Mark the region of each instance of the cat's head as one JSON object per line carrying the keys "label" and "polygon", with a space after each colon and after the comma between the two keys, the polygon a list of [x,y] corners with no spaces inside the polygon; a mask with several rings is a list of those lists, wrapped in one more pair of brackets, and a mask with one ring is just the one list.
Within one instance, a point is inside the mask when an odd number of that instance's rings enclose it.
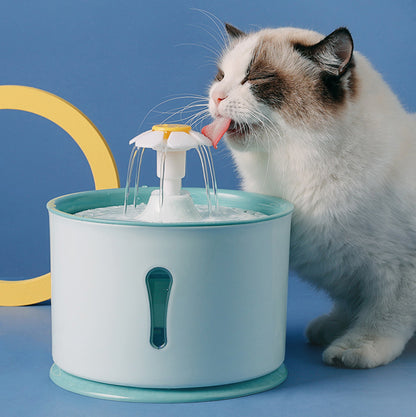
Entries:
{"label": "cat's head", "polygon": [[225,136],[229,145],[236,150],[249,150],[255,147],[269,149],[271,141],[277,141],[286,128],[321,129],[324,123],[329,123],[355,94],[357,86],[354,70],[353,41],[349,31],[345,28],[339,28],[326,37],[311,31],[291,28],[267,29],[258,32],[247,34],[228,24],[226,28],[230,41],[218,64],[218,72],[209,91],[209,110],[211,115],[218,124],[231,120]]}

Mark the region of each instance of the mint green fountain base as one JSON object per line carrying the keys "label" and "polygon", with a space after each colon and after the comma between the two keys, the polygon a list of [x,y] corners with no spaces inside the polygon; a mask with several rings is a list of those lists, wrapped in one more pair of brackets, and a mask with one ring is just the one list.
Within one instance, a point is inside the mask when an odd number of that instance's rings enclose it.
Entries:
{"label": "mint green fountain base", "polygon": [[50,377],[55,384],[69,391],[83,395],[103,399],[119,401],[136,402],[161,403],[171,403],[194,402],[210,401],[234,398],[253,394],[269,390],[283,383],[287,377],[287,371],[284,364],[274,371],[264,376],[250,380],[226,385],[197,388],[167,389],[140,388],[107,384],[89,380],[74,376],[62,370],[54,363],[50,370]]}

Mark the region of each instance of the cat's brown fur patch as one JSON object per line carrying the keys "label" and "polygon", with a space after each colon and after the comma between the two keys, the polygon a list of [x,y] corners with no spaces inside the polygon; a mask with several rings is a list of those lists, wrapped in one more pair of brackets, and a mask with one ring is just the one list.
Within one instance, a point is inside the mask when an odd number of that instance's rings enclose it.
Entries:
{"label": "cat's brown fur patch", "polygon": [[288,122],[292,124],[303,122],[317,126],[321,123],[323,117],[333,116],[341,110],[346,102],[347,98],[354,98],[358,90],[358,84],[353,61],[345,75],[338,77],[320,71],[315,64],[309,61],[294,49],[294,45],[302,43],[306,46],[312,45],[315,40],[297,39],[289,39],[284,42],[282,40],[278,41],[272,32],[265,32],[255,50],[246,77],[243,81],[249,82],[254,95],[262,102],[274,108],[278,109]]}

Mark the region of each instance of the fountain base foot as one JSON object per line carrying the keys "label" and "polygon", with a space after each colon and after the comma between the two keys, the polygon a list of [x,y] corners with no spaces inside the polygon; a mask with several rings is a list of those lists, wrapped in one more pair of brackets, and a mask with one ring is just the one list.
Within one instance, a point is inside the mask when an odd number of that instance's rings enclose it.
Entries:
{"label": "fountain base foot", "polygon": [[81,378],[70,374],[62,370],[54,363],[50,370],[50,378],[54,383],[62,388],[75,393],[96,398],[119,401],[134,402],[161,403],[177,403],[210,401],[227,399],[245,396],[269,390],[276,387],[285,381],[287,377],[287,371],[284,364],[274,371],[264,376],[250,380],[226,385],[195,388],[165,389],[143,388],[114,385],[102,383]]}

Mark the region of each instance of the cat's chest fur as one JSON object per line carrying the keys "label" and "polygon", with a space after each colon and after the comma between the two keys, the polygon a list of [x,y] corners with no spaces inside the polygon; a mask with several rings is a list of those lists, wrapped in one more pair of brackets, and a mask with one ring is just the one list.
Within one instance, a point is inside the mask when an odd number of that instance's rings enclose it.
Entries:
{"label": "cat's chest fur", "polygon": [[[292,202],[295,206],[292,222],[291,245],[291,266],[299,270],[302,274],[318,280],[329,273],[331,268],[327,258],[332,257],[332,250],[344,228],[341,213],[348,209],[348,202],[344,201],[345,197],[339,189],[337,176],[331,172],[331,168],[322,166],[318,170],[315,165],[319,161],[313,161],[305,148],[294,145],[288,145],[272,153],[253,154],[247,153],[235,155],[235,159],[242,178],[242,188],[247,191],[279,196]],[[337,201],[333,198],[337,194]],[[343,205],[342,210],[338,208]]]}

